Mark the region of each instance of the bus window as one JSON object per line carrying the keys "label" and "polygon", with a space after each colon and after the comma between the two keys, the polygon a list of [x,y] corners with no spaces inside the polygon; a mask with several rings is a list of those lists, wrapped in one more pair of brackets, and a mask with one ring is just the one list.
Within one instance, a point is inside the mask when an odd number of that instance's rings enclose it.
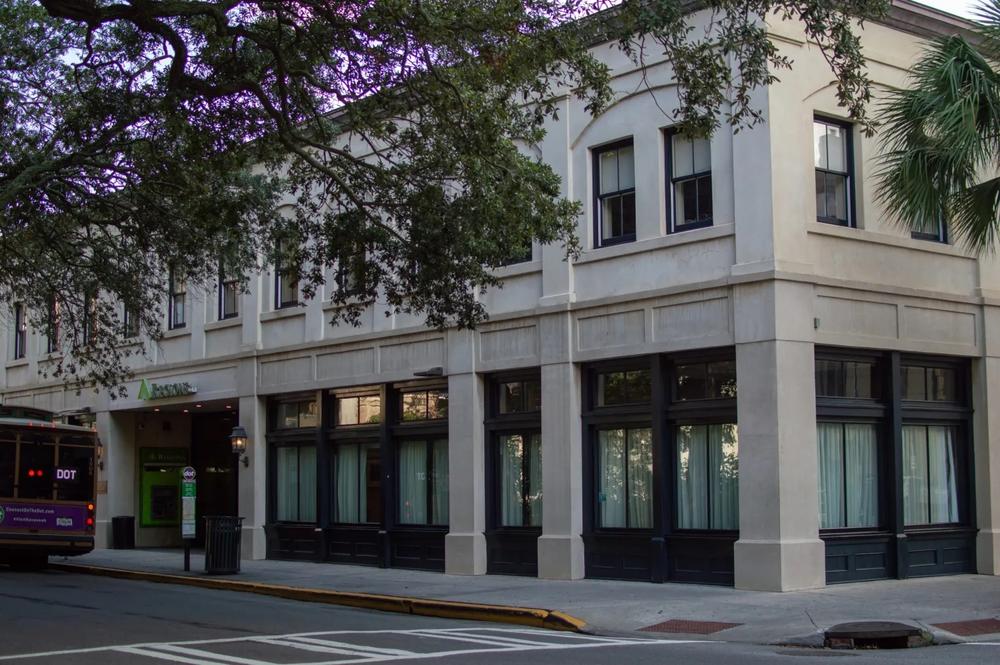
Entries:
{"label": "bus window", "polygon": [[15,467],[16,459],[16,441],[14,432],[0,431],[0,498],[13,498],[14,494]]}
{"label": "bus window", "polygon": [[71,501],[89,501],[93,499],[93,466],[94,448],[87,448],[61,445],[59,449],[59,463],[55,471],[55,477],[57,489],[57,499]]}
{"label": "bus window", "polygon": [[51,440],[44,440],[38,435],[28,435],[22,438],[20,464],[18,476],[18,498],[26,499],[52,499],[55,464],[55,449]]}

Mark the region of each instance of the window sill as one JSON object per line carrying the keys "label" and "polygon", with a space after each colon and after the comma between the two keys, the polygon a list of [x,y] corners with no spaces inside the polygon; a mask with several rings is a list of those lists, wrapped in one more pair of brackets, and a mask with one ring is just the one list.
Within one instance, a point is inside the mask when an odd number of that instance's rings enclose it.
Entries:
{"label": "window sill", "polygon": [[186,327],[181,328],[177,328],[170,330],[165,331],[160,339],[174,339],[192,335],[191,334],[191,330],[185,326]]}
{"label": "window sill", "polygon": [[503,279],[539,272],[542,270],[542,264],[540,260],[534,260],[511,264],[493,269],[494,276]]}
{"label": "window sill", "polygon": [[274,310],[270,312],[264,312],[260,313],[259,318],[260,322],[266,322],[275,320],[300,317],[304,317],[306,313],[304,306],[288,306],[283,308]]}
{"label": "window sill", "polygon": [[240,327],[242,326],[242,317],[238,316],[207,323],[203,326],[206,332],[231,328]]}
{"label": "window sill", "polygon": [[8,361],[5,365],[5,369],[12,369],[20,367],[26,367],[31,363],[27,357],[22,358],[15,359]]}
{"label": "window sill", "polygon": [[336,303],[331,300],[323,300],[321,306],[324,312],[336,310],[340,309],[344,307],[360,305],[366,307],[374,304],[374,300],[364,300],[358,297],[352,296],[344,303]]}
{"label": "window sill", "polygon": [[950,256],[972,260],[976,260],[975,256],[956,246],[934,241],[914,239],[903,236],[898,236],[857,228],[842,227],[816,221],[807,224],[807,232],[811,234],[833,237],[882,245]]}
{"label": "window sill", "polygon": [[724,224],[673,233],[667,235],[633,242],[582,251],[581,257],[574,261],[574,265],[579,265],[668,248],[687,244],[707,241],[734,235],[735,229],[734,224]]}

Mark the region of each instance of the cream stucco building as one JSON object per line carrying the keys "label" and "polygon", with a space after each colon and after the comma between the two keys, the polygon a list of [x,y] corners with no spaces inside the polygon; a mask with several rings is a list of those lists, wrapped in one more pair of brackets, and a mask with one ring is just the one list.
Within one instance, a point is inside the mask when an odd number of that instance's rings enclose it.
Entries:
{"label": "cream stucco building", "polygon": [[[40,377],[47,359],[43,336],[8,325],[1,334],[0,390],[4,402],[58,410],[91,408],[106,450],[99,475],[98,541],[109,546],[112,516],[134,516],[138,546],[178,545],[176,471],[191,463],[199,473],[199,510],[206,513],[237,510],[245,518],[243,555],[428,568],[460,574],[511,573],[562,579],[592,577],[713,582],[751,589],[791,590],[842,581],[963,572],[1000,574],[1000,260],[978,258],[949,243],[943,227],[914,238],[891,225],[873,194],[877,139],[864,137],[837,105],[827,64],[794,23],[772,24],[773,40],[795,62],[778,83],[755,94],[766,121],[748,132],[722,128],[708,141],[689,141],[671,131],[669,112],[678,102],[667,64],[652,60],[643,74],[612,48],[596,48],[614,72],[618,102],[597,119],[567,96],[537,153],[562,176],[565,195],[586,203],[577,229],[586,249],[570,263],[559,246],[534,246],[530,260],[503,268],[505,287],[484,295],[491,319],[476,331],[429,331],[419,319],[369,309],[360,328],[333,326],[323,298],[289,306],[274,272],[254,276],[247,293],[222,299],[216,290],[177,293],[170,328],[141,364],[124,400],[76,394]],[[902,85],[925,36],[967,28],[959,20],[899,0],[886,20],[866,24],[862,38],[876,90]],[[248,466],[234,463],[225,438],[237,422],[249,432]],[[149,386],[175,384],[173,396],[139,399],[140,380]]]}

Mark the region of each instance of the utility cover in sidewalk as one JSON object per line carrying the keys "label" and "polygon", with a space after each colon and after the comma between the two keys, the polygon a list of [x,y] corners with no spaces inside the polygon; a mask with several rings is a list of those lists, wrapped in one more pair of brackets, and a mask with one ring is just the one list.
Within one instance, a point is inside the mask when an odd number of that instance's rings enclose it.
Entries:
{"label": "utility cover in sidewalk", "polygon": [[936,627],[960,636],[973,636],[1000,633],[1000,620],[992,618],[985,619],[971,620],[956,622],[933,624]]}
{"label": "utility cover in sidewalk", "polygon": [[931,636],[918,627],[902,623],[886,621],[863,621],[839,624],[825,631],[825,646],[830,648],[853,649],[898,649],[925,646],[931,643]]}
{"label": "utility cover in sidewalk", "polygon": [[708,635],[741,625],[740,623],[734,623],[688,620],[676,619],[672,619],[667,621],[639,629],[640,631],[649,632],[674,633]]}

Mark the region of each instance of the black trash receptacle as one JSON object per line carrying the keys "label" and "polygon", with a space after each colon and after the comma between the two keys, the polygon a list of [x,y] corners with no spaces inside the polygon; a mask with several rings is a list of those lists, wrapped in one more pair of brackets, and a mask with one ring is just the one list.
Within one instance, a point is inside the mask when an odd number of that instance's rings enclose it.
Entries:
{"label": "black trash receptacle", "polygon": [[132,516],[118,516],[112,518],[112,549],[134,549],[135,545],[135,518]]}
{"label": "black trash receptacle", "polygon": [[205,516],[205,572],[209,574],[234,574],[240,572],[241,536],[243,518],[231,516]]}

